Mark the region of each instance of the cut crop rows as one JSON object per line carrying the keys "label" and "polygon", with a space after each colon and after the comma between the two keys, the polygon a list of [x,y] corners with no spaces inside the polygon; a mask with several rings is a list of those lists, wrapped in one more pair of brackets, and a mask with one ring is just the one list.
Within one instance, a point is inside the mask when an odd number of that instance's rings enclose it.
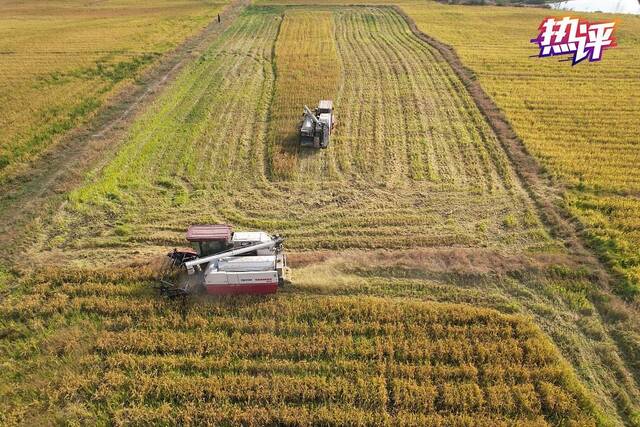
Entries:
{"label": "cut crop rows", "polygon": [[[455,75],[438,54],[413,36],[400,16],[388,9],[354,8],[323,13],[312,38],[302,44],[300,34],[310,26],[308,11],[286,11],[283,22],[274,9],[253,8],[225,33],[134,128],[121,152],[83,187],[71,194],[71,203],[56,216],[51,234],[43,237],[43,244],[60,258],[92,247],[91,255],[108,262],[111,252],[135,249],[139,254],[158,252],[162,246],[181,244],[183,232],[190,223],[228,222],[240,227],[264,229],[286,235],[288,247],[303,250],[322,248],[396,248],[456,245],[543,248],[556,244],[547,236],[531,203],[518,182],[500,146]],[[303,104],[334,96],[339,124],[328,151],[298,150],[295,146],[296,125]],[[298,52],[315,52],[318,45],[326,47],[327,55],[294,55]],[[320,78],[325,69],[329,74],[325,82]]]}

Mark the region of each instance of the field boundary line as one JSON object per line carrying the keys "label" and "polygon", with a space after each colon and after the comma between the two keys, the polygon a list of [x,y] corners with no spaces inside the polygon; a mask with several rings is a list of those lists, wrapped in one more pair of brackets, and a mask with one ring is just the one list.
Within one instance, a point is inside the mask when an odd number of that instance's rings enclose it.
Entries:
{"label": "field boundary line", "polygon": [[613,274],[589,248],[583,241],[579,222],[561,205],[563,188],[559,185],[554,185],[544,174],[543,169],[538,162],[529,152],[523,142],[517,135],[504,114],[489,95],[484,91],[474,72],[464,65],[453,47],[426,34],[420,30],[415,22],[399,5],[388,6],[397,12],[404,19],[414,35],[439,52],[461,81],[502,145],[517,175],[543,217],[543,221],[553,235],[565,241],[569,249],[593,267],[598,269],[599,279],[609,286]]}
{"label": "field boundary line", "polygon": [[[606,295],[605,299],[610,297],[617,298],[613,290],[613,281],[620,280],[619,276],[609,268],[606,263],[584,240],[584,228],[578,219],[573,216],[563,204],[563,193],[565,189],[561,183],[554,184],[544,173],[543,169],[515,132],[504,114],[482,87],[474,72],[465,66],[457,54],[454,48],[422,32],[413,19],[402,10],[399,5],[388,6],[404,18],[414,35],[438,51],[452,68],[465,87],[485,118],[503,147],[519,179],[541,214],[543,221],[551,233],[565,241],[571,255],[576,256],[577,260],[594,269],[594,275],[603,286],[600,291]],[[633,366],[633,356],[622,348],[619,341],[615,340],[616,348],[627,370],[635,374]],[[607,318],[606,314],[608,302],[601,301],[594,306],[603,319]],[[619,414],[624,420],[626,407],[616,402]],[[633,380],[637,380],[637,374],[632,376]],[[607,324],[608,331],[611,325]]]}

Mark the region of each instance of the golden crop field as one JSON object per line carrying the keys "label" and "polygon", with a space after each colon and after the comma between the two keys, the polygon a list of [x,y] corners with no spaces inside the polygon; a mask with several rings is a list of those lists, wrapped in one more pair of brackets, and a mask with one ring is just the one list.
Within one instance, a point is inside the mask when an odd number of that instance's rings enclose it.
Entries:
{"label": "golden crop field", "polygon": [[4,366],[0,391],[14,402],[31,401],[36,411],[20,405],[3,407],[0,422],[34,424],[49,420],[94,424],[109,420],[118,425],[176,424],[311,425],[510,425],[514,420],[523,425],[542,426],[568,419],[575,425],[595,425],[595,410],[570,369],[560,361],[557,351],[539,331],[524,319],[470,306],[363,296],[328,296],[314,293],[312,287],[288,291],[277,298],[247,298],[197,302],[181,315],[180,304],[160,301],[139,272],[124,271],[86,276],[52,270],[33,278],[26,293],[0,303],[0,317],[4,333],[12,334],[12,348],[0,347],[3,352],[11,351],[15,362]]}
{"label": "golden crop field", "polygon": [[27,171],[28,164],[57,143],[65,132],[85,122],[107,99],[140,76],[142,71],[164,54],[206,25],[223,7],[226,1],[190,0],[157,0],[142,2],[131,2],[115,0],[96,2],[90,6],[78,0],[58,0],[45,2],[3,0],[0,4],[0,151],[0,185],[8,178]]}
{"label": "golden crop field", "polygon": [[[618,286],[619,292],[629,298],[636,298],[640,293],[640,202],[638,196],[640,188],[638,136],[640,129],[637,118],[640,112],[640,17],[633,15],[618,16],[592,13],[582,13],[594,21],[619,19],[618,48],[607,50],[604,61],[572,67],[553,58],[539,59],[530,57],[538,53],[535,46],[528,41],[537,36],[537,29],[543,18],[552,14],[565,16],[560,12],[551,13],[546,9],[485,6],[480,8],[410,0],[371,0],[354,3],[398,5],[412,18],[423,32],[455,48],[463,63],[477,75],[482,85],[506,115],[517,134],[529,150],[541,161],[549,175],[568,188],[564,198],[567,206],[586,228],[586,236],[590,243],[621,277]],[[257,0],[257,4],[314,4],[309,0]],[[331,4],[355,4],[346,0],[330,0]]]}
{"label": "golden crop field", "polygon": [[541,59],[528,57],[537,54],[535,45],[529,43],[542,19],[550,14],[548,10],[531,8],[470,8],[406,1],[401,3],[402,7],[416,22],[421,30],[454,47],[465,64],[475,72],[483,86],[506,114],[518,135],[546,168],[548,173],[569,186],[565,201],[570,209],[587,228],[588,237],[592,244],[624,278],[619,290],[628,296],[636,296],[640,290],[640,192],[640,150],[638,146],[640,105],[640,17],[632,15],[620,17],[597,14],[582,14],[595,21],[619,18],[618,47],[607,51],[602,62],[585,64],[574,67],[551,58]]}
{"label": "golden crop field", "polygon": [[322,168],[315,174],[328,174],[329,179],[337,176],[336,165],[324,166],[313,161],[313,156],[304,156],[304,151],[300,149],[296,127],[301,118],[300,105],[306,105],[313,109],[320,99],[334,99],[338,91],[341,76],[341,72],[333,36],[333,24],[331,12],[326,11],[313,13],[306,11],[288,12],[281,26],[275,48],[275,70],[277,77],[275,91],[270,110],[270,125],[267,145],[269,162],[267,166],[271,178],[284,180],[291,179],[299,175],[305,176],[309,167]]}
{"label": "golden crop field", "polygon": [[[250,6],[193,58],[132,124],[115,151],[92,167],[81,184],[24,229],[14,272],[0,274],[0,424],[231,425],[342,425],[539,426],[640,425],[640,326],[635,309],[608,291],[604,271],[549,230],[528,186],[444,55],[414,34],[403,17],[390,7],[321,6],[310,7]],[[194,223],[230,223],[238,230],[259,229],[284,235],[292,272],[291,282],[269,297],[193,297],[183,301],[164,300],[153,288],[160,258],[173,247],[183,246],[185,228]],[[327,150],[302,150],[296,143],[302,105],[333,98],[338,124]]]}

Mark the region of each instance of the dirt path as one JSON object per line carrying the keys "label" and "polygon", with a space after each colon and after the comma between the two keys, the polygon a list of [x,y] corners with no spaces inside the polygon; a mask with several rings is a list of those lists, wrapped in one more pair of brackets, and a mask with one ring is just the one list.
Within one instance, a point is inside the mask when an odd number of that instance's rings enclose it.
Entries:
{"label": "dirt path", "polygon": [[28,237],[28,228],[38,217],[42,218],[63,200],[63,195],[81,182],[87,171],[109,158],[109,153],[114,152],[123,140],[130,125],[140,113],[158,97],[166,87],[188,63],[197,58],[202,50],[227,28],[248,4],[250,0],[233,0],[221,14],[221,24],[215,18],[201,31],[188,39],[161,59],[141,76],[135,84],[129,86],[106,102],[88,123],[69,132],[60,144],[34,163],[27,173],[18,176],[9,181],[0,194],[0,246],[6,248],[4,263],[19,255],[17,241]]}

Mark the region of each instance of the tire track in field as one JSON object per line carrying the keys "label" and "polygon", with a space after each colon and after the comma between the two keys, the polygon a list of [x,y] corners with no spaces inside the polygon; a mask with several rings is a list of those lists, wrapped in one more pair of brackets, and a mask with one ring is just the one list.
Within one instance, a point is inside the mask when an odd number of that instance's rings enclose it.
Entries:
{"label": "tire track in field", "polygon": [[[413,111],[420,111],[418,99],[425,99],[424,95],[420,96],[421,88],[415,84],[415,76],[423,72],[423,69],[414,66],[410,59],[416,52],[410,52],[402,55],[398,53],[401,46],[396,46],[397,37],[394,25],[388,21],[388,17],[376,10],[377,25],[382,35],[372,32],[371,37],[376,40],[379,50],[385,54],[389,63],[401,65],[394,67],[394,73],[397,77],[405,77],[411,86],[410,92],[398,96],[399,102],[402,106],[400,113],[402,120],[402,128],[405,134],[412,134],[408,128],[406,117],[412,117],[411,111],[406,110],[406,97],[413,105]],[[407,165],[407,173],[407,177],[413,179],[416,174],[422,175],[425,169],[429,170],[429,164],[425,165],[421,162]],[[412,139],[406,140],[402,145],[406,147],[406,152],[414,152],[421,153],[422,143],[418,140]],[[422,114],[414,118],[419,125],[420,129],[419,134],[423,136],[427,134],[424,124],[428,115]],[[441,149],[437,152],[443,157],[448,151]],[[405,161],[410,164],[411,155],[407,154]],[[436,88],[432,85],[431,89],[434,93]],[[427,177],[432,176],[427,171]],[[431,158],[436,159],[435,153]]]}

